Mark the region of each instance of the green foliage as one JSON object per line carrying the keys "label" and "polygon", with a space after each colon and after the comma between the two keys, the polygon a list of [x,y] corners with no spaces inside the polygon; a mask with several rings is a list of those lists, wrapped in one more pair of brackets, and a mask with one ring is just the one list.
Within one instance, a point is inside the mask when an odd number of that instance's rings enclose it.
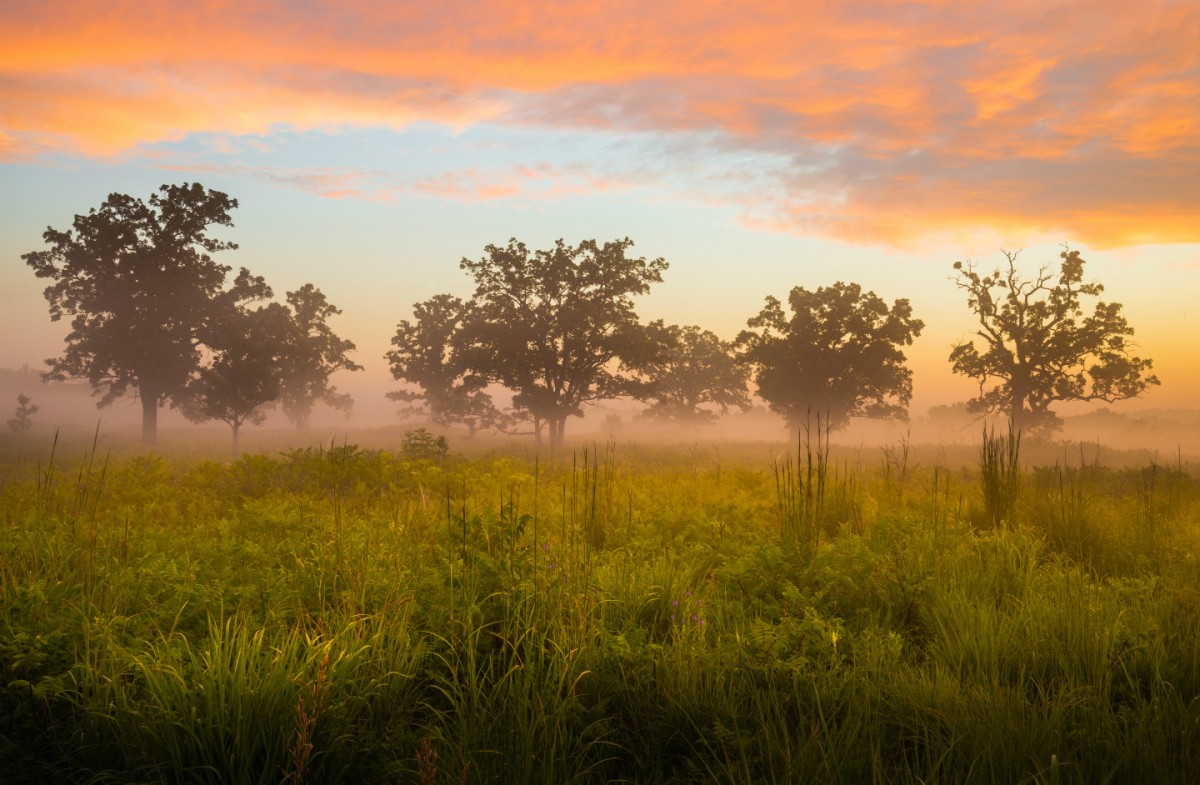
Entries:
{"label": "green foliage", "polygon": [[834,430],[843,427],[851,417],[906,419],[912,389],[911,374],[901,347],[912,344],[925,325],[913,316],[908,299],[897,299],[891,308],[873,292],[864,293],[859,285],[839,283],[811,292],[801,287],[792,288],[787,301],[793,314],[786,316],[779,300],[769,295],[762,311],[748,321],[749,331],[743,331],[738,339],[744,360],[753,366],[759,395],[797,431],[812,411],[823,413]]}
{"label": "green foliage", "polygon": [[1016,511],[1021,489],[1021,472],[1019,462],[1021,435],[1014,425],[1006,434],[996,435],[994,428],[990,430],[985,425],[982,435],[979,460],[980,478],[983,505],[982,516],[987,526],[994,528],[1014,525],[1013,517]]}
{"label": "green foliage", "polygon": [[[113,459],[60,444],[39,464],[0,465],[0,750],[8,782],[43,782],[793,782],[797,776],[832,783],[1191,781],[1200,757],[1200,485],[1184,466],[1117,469],[1091,465],[1024,468],[1023,490],[1003,525],[978,527],[968,501],[981,498],[981,470],[932,467],[919,446],[904,461],[904,493],[897,492],[897,469],[856,469],[823,431],[794,457],[791,497],[755,447],[740,454],[604,445],[556,462],[493,455],[436,461],[344,444],[218,463],[143,457]],[[798,548],[803,531],[781,539],[779,503],[807,497],[792,512],[817,535]],[[1017,466],[1006,437],[991,434],[1004,466]]]}
{"label": "green foliage", "polygon": [[441,461],[446,457],[449,451],[449,446],[445,436],[435,436],[423,427],[418,429],[406,431],[400,452],[406,457],[411,459]]}
{"label": "green foliage", "polygon": [[823,430],[819,415],[816,424],[816,446],[810,441],[811,431],[807,423],[798,440],[795,462],[790,454],[774,464],[777,503],[782,539],[785,545],[792,545],[810,553],[819,543],[826,516],[827,482],[829,478],[829,430],[827,425]]}
{"label": "green foliage", "polygon": [[958,287],[967,293],[968,306],[978,318],[982,349],[972,341],[957,344],[949,355],[954,371],[978,381],[980,394],[967,403],[973,412],[1003,412],[1018,430],[1048,430],[1058,426],[1058,420],[1049,407],[1060,401],[1115,401],[1134,398],[1160,381],[1149,372],[1153,362],[1131,354],[1133,330],[1121,313],[1121,304],[1097,301],[1091,314],[1085,317],[1081,298],[1101,296],[1103,285],[1083,282],[1084,261],[1077,251],[1065,250],[1060,255],[1062,260],[1057,278],[1045,266],[1031,279],[1021,278],[1016,268],[1017,252],[1005,252],[1007,269],[981,276],[971,264],[954,263]]}

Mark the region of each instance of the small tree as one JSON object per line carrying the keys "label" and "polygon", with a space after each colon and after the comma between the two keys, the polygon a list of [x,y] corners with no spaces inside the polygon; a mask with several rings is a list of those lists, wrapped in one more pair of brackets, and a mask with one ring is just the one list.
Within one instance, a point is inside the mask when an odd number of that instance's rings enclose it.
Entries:
{"label": "small tree", "polygon": [[432,460],[440,463],[448,455],[449,447],[446,436],[435,436],[424,427],[407,431],[401,447],[402,454],[407,458],[417,460]]}
{"label": "small tree", "polygon": [[217,299],[250,300],[254,293],[223,289],[229,267],[215,263],[210,254],[237,247],[209,235],[209,226],[233,226],[229,213],[238,203],[223,193],[187,183],[162,187],[147,202],[122,194],[111,194],[99,208],[75,217],[72,231],[49,229],[42,235],[50,249],[23,254],[22,258],[39,277],[54,280],[45,290],[52,320],[72,318],[64,355],[48,360],[47,379],[86,378],[100,397],[99,406],[106,406],[125,394],[134,394],[142,400],[143,442],[154,444],[157,437],[157,410],[181,391],[201,361],[198,333],[211,318],[213,304]]}
{"label": "small tree", "polygon": [[232,432],[231,454],[236,459],[240,453],[240,429],[246,424],[261,425],[265,419],[267,405],[279,399],[287,354],[290,315],[285,307],[276,302],[253,310],[241,307],[228,311],[224,318],[215,321],[206,329],[205,342],[210,354],[209,360],[192,377],[179,401],[183,414],[195,422],[218,420],[229,425]]}
{"label": "small tree", "polygon": [[413,305],[414,322],[401,320],[391,342],[394,348],[385,355],[395,379],[417,386],[421,391],[401,390],[388,393],[389,399],[423,405],[423,409],[413,406],[414,411],[426,414],[436,423],[446,425],[457,423],[464,424],[472,435],[478,430],[499,425],[502,418],[486,391],[486,379],[478,374],[469,373],[463,364],[463,323],[468,305],[461,300],[446,293]]}
{"label": "small tree", "polygon": [[9,428],[18,436],[22,436],[32,428],[32,415],[39,411],[39,407],[33,403],[31,398],[22,393],[18,395],[17,400],[18,405],[15,411],[15,416],[7,421]]}
{"label": "small tree", "polygon": [[709,406],[724,414],[731,406],[748,410],[747,370],[735,356],[733,343],[722,340],[713,333],[695,326],[664,325],[660,320],[649,324],[649,330],[659,344],[659,353],[638,370],[650,380],[647,398],[654,403],[643,412],[644,416],[685,424],[714,421],[717,415]]}
{"label": "small tree", "polygon": [[343,313],[327,301],[323,293],[311,284],[305,284],[301,289],[287,293],[287,301],[291,309],[280,391],[281,408],[290,421],[300,430],[306,427],[315,403],[320,401],[350,416],[353,400],[349,394],[339,392],[330,382],[330,376],[338,370],[359,371],[363,367],[349,359],[349,353],[355,350],[354,344],[337,336],[327,324],[328,318]]}
{"label": "small tree", "polygon": [[911,344],[925,326],[921,320],[913,318],[908,299],[897,299],[891,308],[873,292],[862,292],[860,285],[838,282],[830,287],[819,287],[814,293],[797,286],[789,295],[790,316],[785,315],[781,302],[770,295],[763,310],[747,322],[752,331],[743,331],[738,338],[744,360],[753,365],[758,392],[772,410],[784,416],[793,432],[805,424],[809,414],[819,415],[832,430],[845,426],[851,417],[906,419],[913,382],[901,347]]}
{"label": "small tree", "polygon": [[982,342],[964,341],[953,347],[950,357],[955,372],[977,380],[980,393],[967,404],[974,413],[1000,412],[1010,417],[1015,430],[1048,430],[1060,424],[1050,407],[1058,401],[1115,401],[1137,397],[1159,379],[1150,373],[1152,361],[1131,355],[1133,330],[1121,314],[1121,304],[1096,301],[1091,314],[1085,317],[1081,298],[1098,296],[1104,291],[1101,283],[1083,283],[1084,261],[1077,251],[1063,250],[1057,276],[1043,266],[1032,279],[1021,278],[1016,266],[1017,252],[1004,251],[1006,266],[981,276],[972,264],[955,263],[956,284],[967,293],[968,304],[980,323],[975,335]]}
{"label": "small tree", "polygon": [[628,238],[600,245],[592,239],[571,247],[559,240],[552,249],[532,251],[513,238],[506,247],[485,246],[486,255],[478,260],[463,259],[460,266],[475,278],[476,289],[463,323],[461,366],[468,373],[513,390],[513,407],[528,414],[540,444],[543,424],[549,427],[551,447],[562,447],[567,419],[582,415],[585,403],[615,398],[643,389],[641,381],[626,371],[640,366],[652,356],[652,344],[633,309],[633,297],[648,292],[651,283],[660,282],[667,263],[661,259],[633,258],[626,253],[633,243]]}

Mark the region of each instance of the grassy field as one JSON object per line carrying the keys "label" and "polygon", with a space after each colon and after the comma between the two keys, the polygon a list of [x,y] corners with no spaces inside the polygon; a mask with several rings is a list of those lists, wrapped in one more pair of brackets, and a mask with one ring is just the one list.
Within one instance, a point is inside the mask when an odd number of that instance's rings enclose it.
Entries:
{"label": "grassy field", "polygon": [[395,783],[1191,783],[1200,769],[1200,489],[1194,467],[1102,454],[1097,446],[1020,445],[999,435],[956,453],[897,444],[885,450],[838,450],[817,439],[797,445],[584,446],[552,460],[525,450],[427,458],[339,443],[220,462],[193,455],[110,454],[86,442],[6,445],[0,478],[0,782]]}

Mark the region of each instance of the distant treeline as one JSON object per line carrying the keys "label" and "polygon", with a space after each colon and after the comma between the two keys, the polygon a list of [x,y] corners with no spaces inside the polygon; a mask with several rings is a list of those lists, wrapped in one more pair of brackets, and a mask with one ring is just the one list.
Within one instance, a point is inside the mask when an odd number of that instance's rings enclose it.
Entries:
{"label": "distant treeline", "polygon": [[[568,421],[596,401],[629,398],[647,403],[644,416],[692,426],[734,408],[748,409],[751,389],[795,431],[814,426],[837,430],[854,418],[907,419],[913,381],[904,351],[926,326],[903,297],[890,303],[853,282],[790,290],[784,302],[771,295],[738,336],[728,341],[699,326],[640,321],[633,302],[661,281],[667,261],[632,256],[629,238],[532,250],[514,238],[505,246],[487,245],[481,258],[459,262],[476,287],[467,300],[444,293],[413,305],[413,319],[400,321],[385,359],[404,388],[389,394],[439,424],[526,434],[560,447]],[[349,413],[353,400],[329,382],[336,370],[362,370],[350,357],[356,345],[332,332],[328,319],[341,313],[312,283],[286,293],[286,304],[272,301],[273,291],[262,277],[215,262],[212,254],[237,248],[208,234],[211,226],[231,227],[236,201],[224,193],[189,183],[163,186],[147,200],[112,193],[99,208],[75,217],[70,231],[46,230],[46,249],[22,255],[37,276],[51,280],[45,292],[52,320],[71,320],[64,354],[48,361],[47,379],[86,379],[104,406],[127,394],[141,399],[144,442],[156,441],[159,408],[168,404],[193,421],[218,420],[231,426],[235,456],[242,425],[262,423],[266,408],[277,404],[295,425],[304,427],[317,401]],[[1150,360],[1135,355],[1120,304],[1101,301],[1102,285],[1083,280],[1084,260],[1068,247],[1056,271],[1044,265],[1030,278],[1017,272],[1017,253],[1005,252],[1006,264],[987,273],[958,261],[952,267],[978,329],[949,353],[953,371],[979,382],[979,393],[965,404],[972,415],[998,414],[1010,419],[1013,430],[1045,432],[1061,426],[1051,407],[1062,401],[1116,401],[1133,398],[1157,383]],[[503,408],[492,397],[497,386],[512,394]]]}

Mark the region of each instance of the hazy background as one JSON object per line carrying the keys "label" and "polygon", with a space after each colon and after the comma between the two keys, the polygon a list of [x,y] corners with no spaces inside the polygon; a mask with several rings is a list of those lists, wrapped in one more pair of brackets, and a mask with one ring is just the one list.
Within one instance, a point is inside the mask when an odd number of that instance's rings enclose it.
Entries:
{"label": "hazy background", "polygon": [[[698,325],[731,339],[771,294],[853,280],[888,300],[906,296],[927,328],[908,353],[914,373],[913,418],[971,396],[975,385],[950,373],[947,353],[974,323],[949,274],[956,259],[1001,263],[1000,248],[1021,248],[1026,271],[1055,262],[1064,242],[1080,250],[1110,299],[1123,303],[1142,355],[1152,357],[1162,386],[1105,414],[1068,420],[1066,435],[1079,423],[1111,422],[1147,437],[1164,421],[1188,423],[1200,391],[1200,52],[1200,6],[1193,2],[829,3],[472,3],[466,4],[261,2],[248,7],[220,2],[93,3],[16,1],[0,11],[0,368],[34,367],[61,350],[66,327],[49,321],[40,282],[18,257],[41,246],[46,225],[62,228],[115,190],[144,198],[164,182],[198,181],[240,200],[228,237],[242,246],[220,260],[264,275],[278,295],[311,281],[345,312],[333,329],[356,343],[363,372],[335,380],[356,397],[355,419],[317,411],[315,424],[324,428],[396,424],[384,351],[412,303],[443,291],[466,296],[471,288],[457,261],[515,236],[534,248],[565,240],[633,238],[635,254],[666,258],[672,268],[637,310],[642,318]],[[79,395],[38,389],[39,422],[98,417]],[[568,426],[568,435],[602,430],[608,413],[630,422],[629,407],[615,405]],[[750,416],[724,426],[740,433],[768,433],[776,420]],[[114,426],[137,419],[131,401],[98,414]],[[16,392],[4,386],[0,413],[10,417]],[[1187,448],[1186,426],[1164,429]],[[1084,415],[1100,407],[1064,407],[1063,415]]]}

